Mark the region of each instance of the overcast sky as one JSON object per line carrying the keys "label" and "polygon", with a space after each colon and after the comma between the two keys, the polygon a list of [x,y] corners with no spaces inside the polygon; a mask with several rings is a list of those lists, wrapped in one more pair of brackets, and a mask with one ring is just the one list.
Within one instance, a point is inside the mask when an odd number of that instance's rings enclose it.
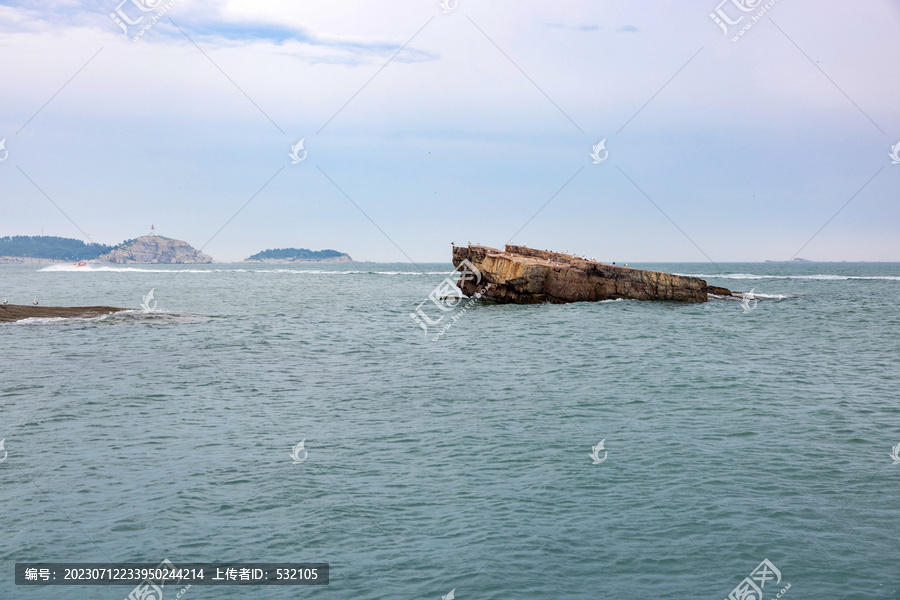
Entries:
{"label": "overcast sky", "polygon": [[[240,260],[264,248],[299,247],[348,251],[356,260],[449,262],[451,241],[501,246],[510,241],[619,261],[753,261],[800,256],[816,260],[900,260],[900,166],[888,154],[900,140],[899,4],[891,1],[726,0],[719,14],[738,24],[719,26],[711,17],[719,0],[448,1],[446,13],[438,1],[159,0],[115,0],[0,2],[0,139],[7,138],[0,155],[0,235],[60,235],[111,244],[147,233],[153,223],[161,235],[185,240],[221,261]],[[594,165],[591,148],[604,138],[603,162]],[[303,138],[302,162],[292,165],[291,148]]]}

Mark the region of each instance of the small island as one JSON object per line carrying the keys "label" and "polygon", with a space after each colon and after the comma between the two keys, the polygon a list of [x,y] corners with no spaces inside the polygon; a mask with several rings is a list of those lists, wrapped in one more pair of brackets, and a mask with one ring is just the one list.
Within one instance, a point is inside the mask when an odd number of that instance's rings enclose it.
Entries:
{"label": "small island", "polygon": [[203,253],[184,241],[151,234],[126,241],[90,262],[122,264],[206,264],[214,262],[212,257]]}
{"label": "small island", "polygon": [[807,259],[799,257],[794,258],[787,261],[781,261],[765,259],[765,263],[782,263],[786,262],[803,263],[810,263],[814,261]]}
{"label": "small island", "polygon": [[354,261],[348,254],[329,249],[317,251],[301,248],[280,248],[278,249],[268,249],[253,255],[244,260],[243,262],[263,263],[286,263],[303,262],[326,263],[349,263]]}

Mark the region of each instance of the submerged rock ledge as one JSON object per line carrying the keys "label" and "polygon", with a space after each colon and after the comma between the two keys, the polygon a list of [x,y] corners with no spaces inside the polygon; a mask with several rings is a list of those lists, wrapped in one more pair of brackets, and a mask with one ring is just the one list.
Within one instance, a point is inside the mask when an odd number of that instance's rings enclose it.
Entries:
{"label": "submerged rock ledge", "polygon": [[74,307],[62,307],[15,305],[0,305],[0,322],[11,322],[31,318],[92,318],[130,309],[104,306]]}
{"label": "submerged rock ledge", "polygon": [[523,246],[507,245],[503,251],[491,247],[470,245],[466,247],[453,247],[452,263],[458,268],[466,259],[481,273],[481,281],[476,282],[474,277],[461,277],[458,285],[465,295],[471,296],[480,291],[486,297],[494,301],[521,304],[544,303],[564,303],[616,299],[663,300],[687,302],[706,302],[709,294],[732,296],[732,292],[725,288],[710,286],[701,278],[635,269],[589,260],[563,253],[531,249]]}

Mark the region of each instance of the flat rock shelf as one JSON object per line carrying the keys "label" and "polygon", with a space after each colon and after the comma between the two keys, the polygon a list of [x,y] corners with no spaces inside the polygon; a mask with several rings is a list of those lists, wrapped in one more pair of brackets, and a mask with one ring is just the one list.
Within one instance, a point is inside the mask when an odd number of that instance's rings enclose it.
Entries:
{"label": "flat rock shelf", "polygon": [[0,305],[0,322],[12,322],[30,318],[91,318],[122,311],[129,309],[104,306],[74,307],[63,307],[16,305]]}

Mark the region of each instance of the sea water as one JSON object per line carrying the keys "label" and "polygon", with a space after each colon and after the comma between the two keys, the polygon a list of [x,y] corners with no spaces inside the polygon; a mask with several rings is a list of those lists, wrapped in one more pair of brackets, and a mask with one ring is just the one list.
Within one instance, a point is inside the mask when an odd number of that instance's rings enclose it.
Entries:
{"label": "sea water", "polygon": [[[900,597],[900,467],[890,456],[899,443],[900,263],[632,264],[631,266],[704,277],[712,284],[754,294],[752,301],[716,300],[701,304],[629,301],[520,306],[473,301],[459,317],[422,330],[410,315],[419,308],[435,320],[445,315],[428,298],[450,273],[450,264],[0,266],[0,296],[15,304],[122,306],[133,311],[95,319],[40,320],[0,325],[0,440],[0,583],[0,599],[125,599],[132,587],[14,587],[13,563],[30,561],[143,562],[257,561],[330,563],[328,587],[192,587],[179,598],[300,598],[439,599],[453,590],[457,599],[725,598],[766,558],[781,574],[765,583],[763,598],[797,598],[892,599]],[[290,454],[301,439],[308,454],[298,465]],[[163,600],[173,600],[182,588],[169,586]]]}

